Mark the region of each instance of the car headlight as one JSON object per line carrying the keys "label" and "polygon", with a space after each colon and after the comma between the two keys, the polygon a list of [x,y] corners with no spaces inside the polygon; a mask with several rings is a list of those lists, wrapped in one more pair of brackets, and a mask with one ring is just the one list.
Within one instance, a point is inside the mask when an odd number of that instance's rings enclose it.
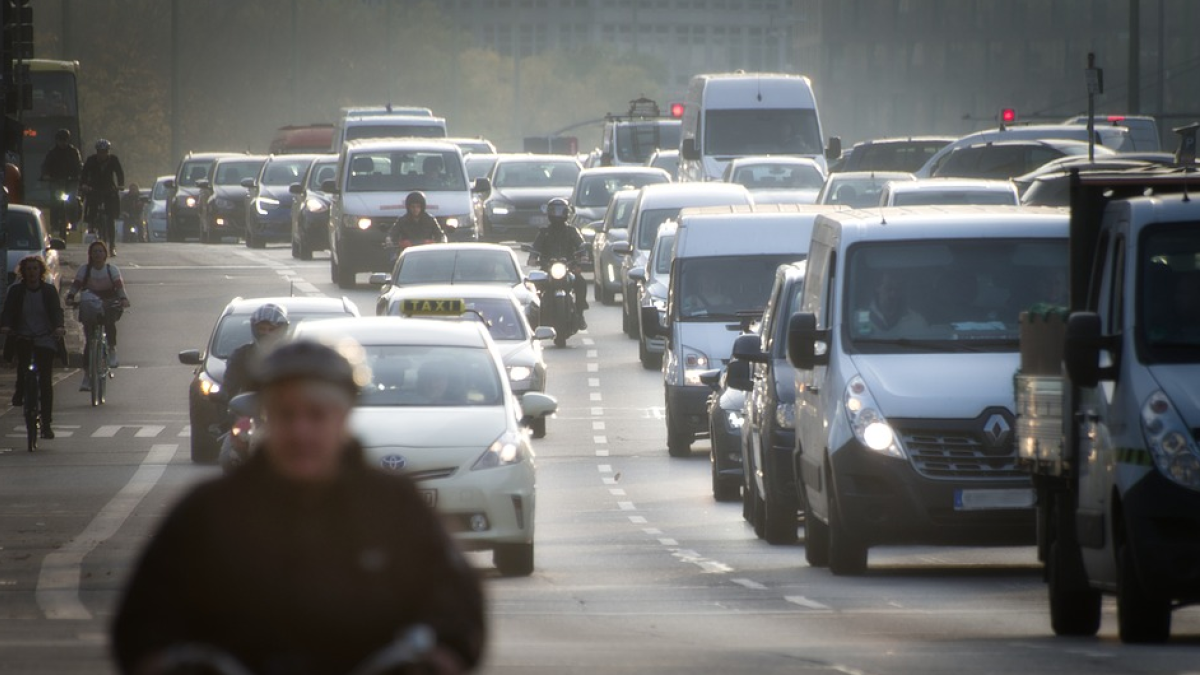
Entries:
{"label": "car headlight", "polygon": [[202,395],[207,396],[220,393],[221,389],[221,385],[206,372],[201,372],[199,376],[199,388]]}
{"label": "car headlight", "polygon": [[358,218],[356,225],[360,230],[364,230],[369,229],[372,225],[372,220],[366,217]]}
{"label": "car headlight", "polygon": [[729,429],[738,430],[742,428],[744,424],[744,416],[738,411],[726,411],[726,421]]}
{"label": "car headlight", "polygon": [[1149,396],[1142,409],[1142,427],[1148,448],[1159,471],[1175,483],[1190,489],[1200,491],[1200,454],[1187,426],[1166,395],[1161,391],[1157,391]]}
{"label": "car headlight", "polygon": [[505,203],[491,203],[487,205],[492,214],[500,216],[505,216],[512,213],[512,206]]}
{"label": "car headlight", "polygon": [[551,265],[549,272],[550,277],[556,280],[564,279],[567,275],[567,267],[564,263],[556,262]]}
{"label": "car headlight", "polygon": [[362,230],[370,229],[372,223],[371,219],[367,217],[361,217],[348,214],[343,216],[343,226],[348,229],[351,228],[356,228]]}
{"label": "car headlight", "polygon": [[474,463],[471,468],[472,471],[508,466],[520,463],[524,458],[523,445],[525,441],[520,434],[508,431],[491,444],[488,448]]}
{"label": "car headlight", "polygon": [[700,379],[700,375],[709,369],[709,360],[707,356],[702,353],[685,347],[682,360],[684,368],[684,386],[704,386]]}
{"label": "car headlight", "polygon": [[218,198],[214,200],[214,206],[219,210],[229,210],[234,209],[235,205],[233,201],[225,198]]}
{"label": "car headlight", "polygon": [[187,209],[196,208],[198,203],[196,197],[192,196],[187,196],[184,200],[184,204]]}
{"label": "car headlight", "polygon": [[445,224],[447,227],[456,228],[460,225],[460,219],[457,217],[449,217],[445,219]]}
{"label": "car headlight", "polygon": [[513,366],[508,369],[508,374],[510,382],[518,382],[527,380],[532,376],[533,370],[532,368],[524,366]]}
{"label": "car headlight", "polygon": [[311,213],[320,213],[325,211],[328,209],[328,205],[322,200],[310,196],[305,202],[305,209]]}
{"label": "car headlight", "polygon": [[861,376],[856,375],[851,379],[846,388],[844,399],[845,409],[853,432],[857,440],[869,449],[891,457],[904,458],[905,454],[900,445],[900,441],[879,409]]}
{"label": "car headlight", "polygon": [[274,209],[281,204],[278,200],[268,197],[257,197],[254,201],[255,209],[259,215],[267,215]]}
{"label": "car headlight", "polygon": [[775,422],[778,428],[783,429],[794,429],[795,425],[795,407],[794,403],[780,403],[776,405],[775,416]]}

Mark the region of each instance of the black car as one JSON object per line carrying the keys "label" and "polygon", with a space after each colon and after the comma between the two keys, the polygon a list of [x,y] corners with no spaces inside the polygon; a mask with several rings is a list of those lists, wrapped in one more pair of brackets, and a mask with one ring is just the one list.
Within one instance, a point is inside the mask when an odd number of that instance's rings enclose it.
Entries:
{"label": "black car", "polygon": [[198,463],[210,463],[216,460],[220,449],[219,436],[222,423],[226,418],[227,399],[222,391],[227,360],[234,350],[252,340],[249,318],[255,310],[266,303],[276,304],[286,309],[292,327],[305,320],[359,316],[358,307],[345,298],[277,297],[248,299],[236,298],[225,307],[217,321],[205,350],[192,349],[179,352],[178,357],[182,364],[196,366],[193,379],[189,387],[189,414],[191,429],[191,459]]}
{"label": "black car", "polygon": [[290,186],[301,181],[305,172],[317,155],[277,155],[269,157],[256,177],[245,182],[250,194],[246,207],[246,228],[245,243],[248,248],[262,248],[269,242],[291,241],[291,208],[294,196],[290,191]]}
{"label": "black car", "polygon": [[292,230],[291,239],[293,257],[303,260],[311,260],[313,251],[329,250],[329,215],[330,195],[322,190],[322,183],[336,179],[337,155],[323,155],[313,160],[300,181],[289,186],[289,192],[294,196],[291,211]]}
{"label": "black car", "polygon": [[956,139],[948,137],[909,137],[870,140],[856,144],[829,170],[846,172],[883,171],[914,172],[921,168],[935,154]]}
{"label": "black car", "polygon": [[749,389],[750,365],[745,361],[731,360],[724,368],[703,373],[699,378],[712,389],[707,406],[711,444],[710,460],[712,493],[715,500],[719,502],[735,501],[741,498],[744,480],[742,450],[742,429],[744,422],[745,389]]}
{"label": "black car", "polygon": [[188,153],[180,162],[174,178],[165,184],[168,190],[167,205],[167,242],[180,242],[189,236],[199,236],[201,229],[199,192],[198,181],[212,180],[212,166],[218,158],[230,156],[234,153]]}
{"label": "black car", "polygon": [[733,360],[752,363],[752,381],[731,383],[743,386],[748,384],[745,421],[742,430],[742,449],[746,480],[743,498],[757,535],[772,544],[788,544],[797,541],[798,519],[802,505],[798,503],[792,459],[795,435],[795,395],[794,372],[786,357],[786,337],[789,317],[799,310],[806,266],[804,261],[780,266],[757,334],[742,335],[734,343]]}
{"label": "black car", "polygon": [[546,202],[555,197],[570,198],[582,167],[574,157],[565,155],[499,155],[489,175],[491,191],[484,202],[482,238],[493,239],[515,234],[531,240],[534,234],[548,225],[545,210]]}
{"label": "black car", "polygon": [[223,236],[243,236],[245,229],[245,211],[248,192],[242,182],[256,176],[265,160],[266,156],[230,156],[215,160],[211,172],[212,178],[197,181],[200,223],[199,239],[204,243],[219,242]]}

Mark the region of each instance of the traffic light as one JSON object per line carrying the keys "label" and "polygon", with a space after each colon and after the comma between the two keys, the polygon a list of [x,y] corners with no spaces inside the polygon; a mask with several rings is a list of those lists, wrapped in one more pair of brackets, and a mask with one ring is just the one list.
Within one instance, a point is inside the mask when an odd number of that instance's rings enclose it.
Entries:
{"label": "traffic light", "polygon": [[999,117],[1000,123],[1003,125],[1012,124],[1016,122],[1018,118],[1016,109],[1010,108],[1003,108],[1000,112]]}
{"label": "traffic light", "polygon": [[6,66],[14,60],[26,60],[34,58],[33,12],[30,0],[3,0],[3,46],[4,58]]}
{"label": "traffic light", "polygon": [[672,102],[669,107],[670,111],[671,118],[682,118],[684,114],[684,104],[680,102]]}

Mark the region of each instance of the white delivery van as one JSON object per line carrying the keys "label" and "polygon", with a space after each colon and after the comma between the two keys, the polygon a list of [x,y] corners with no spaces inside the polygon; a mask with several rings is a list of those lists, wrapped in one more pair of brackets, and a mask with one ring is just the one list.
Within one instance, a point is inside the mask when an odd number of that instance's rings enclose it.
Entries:
{"label": "white delivery van", "polygon": [[447,138],[445,119],[431,116],[383,114],[381,115],[354,115],[343,117],[336,125],[333,137],[332,151],[337,154],[345,142],[355,140],[378,138],[390,139],[414,137],[419,138]]}
{"label": "white delivery van", "polygon": [[829,566],[835,575],[860,574],[866,570],[869,547],[882,544],[1029,545],[1035,540],[1034,495],[1029,475],[1016,465],[1013,377],[1019,365],[1018,322],[1021,311],[1053,298],[1067,272],[1067,215],[1060,210],[994,206],[942,206],[832,212],[819,216],[814,227],[800,311],[789,322],[788,356],[796,371],[796,446],[794,455],[800,503],[806,505],[806,557],[812,566]]}
{"label": "white delivery van", "polygon": [[[913,174],[918,178],[930,178],[952,152],[960,148],[983,144],[1005,141],[1030,140],[1066,140],[1088,142],[1089,138],[1086,124],[1047,124],[1037,125],[1004,127],[971,133],[945,146],[936,153],[918,170]],[[1093,131],[1096,144],[1117,152],[1127,152],[1135,149],[1128,128],[1113,126],[1096,126]]]}
{"label": "white delivery van", "polygon": [[813,158],[826,171],[826,157],[836,158],[841,155],[840,139],[831,139],[829,149],[823,152],[823,134],[813,89],[807,77],[787,74],[738,72],[734,73],[696,75],[692,78],[687,94],[682,121],[679,173],[679,181],[719,181],[730,159],[747,156],[780,155]]}
{"label": "white delivery van", "polygon": [[665,391],[665,412],[670,456],[686,457],[695,438],[709,431],[706,404],[710,389],[699,380],[702,372],[729,362],[732,347],[743,326],[760,317],[770,295],[779,265],[805,260],[814,219],[823,211],[831,211],[831,207],[788,205],[730,206],[683,210],[679,216],[670,275],[665,326],[661,325],[657,307],[644,307],[642,325],[648,337],[666,337],[662,369]]}

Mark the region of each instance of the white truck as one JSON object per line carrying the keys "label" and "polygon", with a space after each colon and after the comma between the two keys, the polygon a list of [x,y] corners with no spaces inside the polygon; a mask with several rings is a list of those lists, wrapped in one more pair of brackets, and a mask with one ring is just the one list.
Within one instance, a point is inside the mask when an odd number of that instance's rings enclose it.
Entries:
{"label": "white truck", "polygon": [[1169,638],[1172,609],[1200,601],[1200,223],[1200,203],[1187,193],[1200,191],[1200,181],[1194,174],[1072,177],[1070,252],[1069,297],[1066,307],[1027,314],[1021,329],[1022,365],[1015,381],[1018,415],[1016,427],[1020,462],[1032,472],[1037,496],[1039,557],[1044,561],[1053,631],[1060,635],[1094,635],[1100,627],[1102,593],[1116,593],[1119,636],[1125,642],[1161,642]]}

